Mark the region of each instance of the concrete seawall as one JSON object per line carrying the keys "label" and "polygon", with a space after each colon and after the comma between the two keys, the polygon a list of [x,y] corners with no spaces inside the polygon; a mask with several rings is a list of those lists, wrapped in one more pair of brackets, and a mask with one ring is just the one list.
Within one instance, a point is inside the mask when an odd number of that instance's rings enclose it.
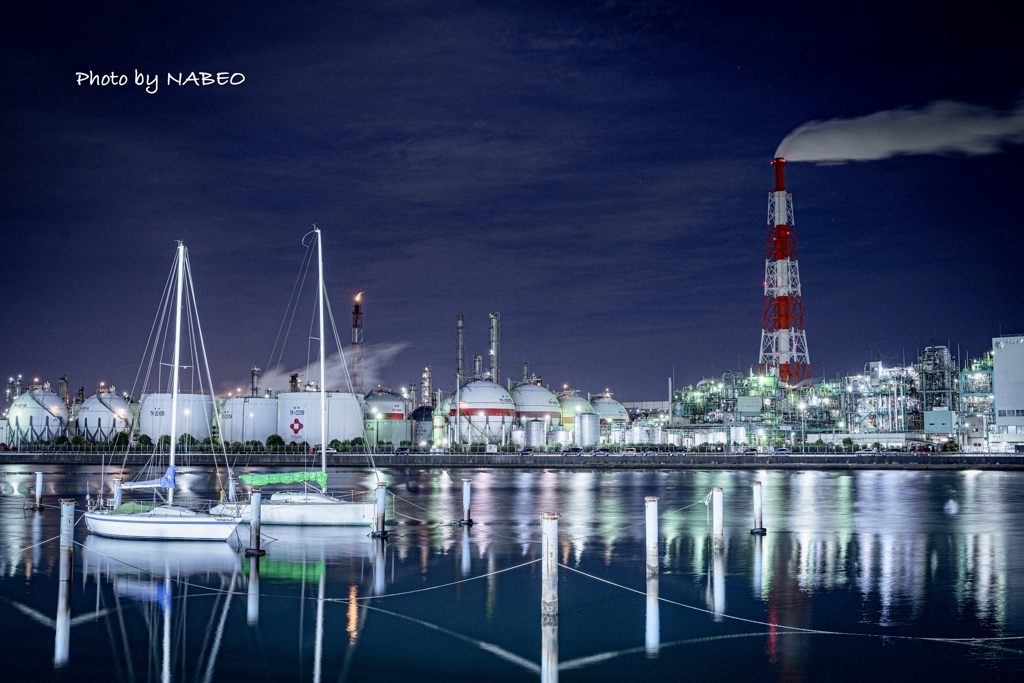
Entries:
{"label": "concrete seawall", "polygon": [[[376,454],[372,456],[377,468],[460,468],[473,467],[588,469],[834,469],[942,469],[965,470],[969,469],[1012,470],[1024,469],[1024,454],[844,454],[740,454],[708,453],[624,455],[502,454]],[[152,459],[152,453],[50,452],[0,452],[0,465],[24,464],[111,465],[144,465]],[[298,454],[256,453],[252,454],[228,454],[228,462],[233,468],[256,467],[308,468],[319,465],[319,458]],[[367,454],[329,454],[327,458],[327,467],[369,469],[371,456]],[[224,464],[223,454],[193,453],[177,455],[180,466],[211,466]]]}

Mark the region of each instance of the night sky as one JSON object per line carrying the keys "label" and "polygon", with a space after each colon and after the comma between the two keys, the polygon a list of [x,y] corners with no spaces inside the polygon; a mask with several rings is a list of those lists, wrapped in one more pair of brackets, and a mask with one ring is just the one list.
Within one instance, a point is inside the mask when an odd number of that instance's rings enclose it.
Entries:
{"label": "night sky", "polygon": [[[220,390],[247,385],[250,365],[267,368],[304,252],[301,240],[315,222],[323,231],[328,290],[343,337],[348,335],[352,297],[362,290],[371,382],[406,386],[430,363],[436,387],[453,388],[455,316],[466,315],[467,355],[487,355],[488,311],[501,312],[503,377],[519,378],[523,359],[553,387],[612,392],[620,400],[665,400],[671,374],[679,386],[757,365],[762,311],[767,201],[776,149],[791,132],[813,121],[788,147],[787,186],[793,193],[809,352],[814,378],[861,371],[866,361],[911,362],[932,339],[972,357],[990,349],[993,335],[1024,331],[1024,242],[1019,198],[1024,184],[1024,56],[1012,3],[973,2],[956,12],[909,2],[856,3],[374,0],[370,2],[220,3],[26,3],[6,11],[0,34],[0,195],[2,298],[0,373],[56,382],[62,373],[91,395],[101,380],[131,391],[178,239],[188,246],[215,386]],[[305,367],[308,314],[282,360],[281,371]],[[240,74],[241,85],[169,85],[193,72]],[[77,72],[127,75],[125,86],[76,84]],[[156,93],[134,83],[136,71],[159,78]]]}

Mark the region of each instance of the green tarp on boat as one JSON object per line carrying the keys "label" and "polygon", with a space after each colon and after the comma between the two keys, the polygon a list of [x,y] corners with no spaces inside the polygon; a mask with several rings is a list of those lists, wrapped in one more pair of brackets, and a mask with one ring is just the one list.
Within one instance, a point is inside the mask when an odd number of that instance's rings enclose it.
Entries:
{"label": "green tarp on boat", "polygon": [[116,515],[141,513],[150,511],[157,507],[160,504],[156,503],[133,501],[124,503],[110,512]]}
{"label": "green tarp on boat", "polygon": [[262,486],[274,484],[286,484],[297,483],[305,481],[314,481],[319,485],[321,489],[325,489],[327,481],[327,473],[320,471],[300,471],[296,472],[265,474],[245,474],[238,476],[243,482],[251,486]]}

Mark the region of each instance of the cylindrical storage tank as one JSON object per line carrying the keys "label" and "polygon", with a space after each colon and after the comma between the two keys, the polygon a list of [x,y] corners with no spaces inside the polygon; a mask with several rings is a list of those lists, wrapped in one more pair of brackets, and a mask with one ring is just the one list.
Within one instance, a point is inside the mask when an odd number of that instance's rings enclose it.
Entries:
{"label": "cylindrical storage tank", "polygon": [[627,428],[625,424],[619,423],[614,423],[610,425],[608,432],[608,443],[611,444],[620,445],[626,443],[626,438]]}
{"label": "cylindrical storage tank", "polygon": [[163,435],[169,435],[177,442],[181,435],[189,434],[199,443],[210,436],[213,413],[213,400],[211,396],[203,394],[179,393],[177,397],[177,417],[175,435],[170,435],[173,403],[171,393],[147,393],[142,395],[139,425],[139,433],[149,436],[156,443]]}
{"label": "cylindrical storage tank", "polygon": [[538,419],[535,419],[525,422],[525,445],[529,447],[541,447],[545,445],[546,424],[544,420]]}
{"label": "cylindrical storage tank", "polygon": [[548,435],[548,441],[549,445],[559,448],[563,448],[571,442],[571,433],[568,429],[558,428],[557,429],[551,430]]}
{"label": "cylindrical storage tank", "polygon": [[515,427],[509,431],[509,440],[518,448],[523,448],[526,444],[526,430],[520,427]]}
{"label": "cylindrical storage tank", "polygon": [[227,399],[223,402],[222,419],[223,440],[229,444],[237,442],[244,444],[251,441],[257,441],[264,444],[270,435],[277,433],[278,425],[278,402],[277,398],[259,397],[239,397]]}
{"label": "cylindrical storage tank", "polygon": [[[306,442],[310,447],[319,445],[321,436],[320,421],[321,410],[320,395],[318,391],[298,392],[283,392],[278,395],[278,411],[277,432],[287,444]],[[326,412],[326,440],[329,445],[333,440],[346,441],[363,436],[362,409],[359,401],[355,394],[340,392],[326,392],[325,398]]]}
{"label": "cylindrical storage tank", "polygon": [[591,446],[595,445],[599,442],[600,432],[600,427],[599,416],[595,413],[579,413],[576,417],[576,443],[580,446]]}
{"label": "cylindrical storage tank", "polygon": [[474,379],[463,384],[458,393],[459,406],[453,399],[449,412],[449,422],[454,424],[453,437],[463,444],[482,443],[491,443],[500,444],[505,442],[515,420],[515,408],[511,395],[500,385],[490,380]]}
{"label": "cylindrical storage tank", "polygon": [[574,428],[576,416],[584,414],[597,414],[596,410],[591,403],[584,398],[580,396],[574,391],[570,391],[559,395],[558,399],[560,406],[562,426],[570,429]]}
{"label": "cylindrical storage tank", "polygon": [[51,441],[58,436],[67,435],[69,420],[68,407],[58,395],[48,388],[31,387],[15,399],[8,410],[9,439],[11,446],[26,442]]}
{"label": "cylindrical storage tank", "polygon": [[113,392],[101,390],[84,401],[78,409],[75,422],[76,432],[88,441],[104,443],[112,441],[118,432],[131,432],[133,417],[130,405],[126,400]]}
{"label": "cylindrical storage tank", "polygon": [[421,405],[414,410],[410,417],[412,424],[412,443],[415,450],[426,450],[431,445],[433,437],[433,410],[431,406],[427,405]]}

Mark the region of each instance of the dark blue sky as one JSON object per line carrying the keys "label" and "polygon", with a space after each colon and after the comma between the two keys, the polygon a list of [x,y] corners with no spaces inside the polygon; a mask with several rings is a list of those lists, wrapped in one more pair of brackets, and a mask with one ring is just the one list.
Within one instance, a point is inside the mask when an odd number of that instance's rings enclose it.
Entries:
{"label": "dark blue sky", "polygon": [[[1000,332],[1024,331],[1021,211],[1016,201],[1024,180],[1024,150],[1012,116],[1024,90],[1024,61],[1012,12],[982,1],[954,14],[912,3],[532,2],[405,2],[104,3],[107,9],[44,2],[8,11],[0,43],[0,96],[3,325],[0,374],[68,380],[91,394],[100,380],[131,390],[177,239],[188,245],[216,385],[245,384],[251,364],[266,367],[303,253],[300,240],[314,222],[324,231],[328,287],[339,324],[348,329],[351,296],[365,290],[365,341],[383,363],[375,380],[396,387],[418,379],[423,364],[433,365],[437,387],[453,384],[455,316],[466,315],[467,353],[486,355],[488,310],[502,315],[502,376],[518,377],[524,357],[547,382],[596,392],[609,387],[621,400],[662,399],[673,370],[678,385],[756,365],[762,312],[765,224],[772,158],[784,137],[806,121],[856,117],[948,99],[975,105],[1011,122],[991,154],[904,155],[840,165],[788,164],[788,187],[793,191],[809,351],[815,377],[857,371],[872,357],[901,362],[935,339],[976,356]],[[135,74],[159,75],[159,88],[76,85],[76,72]],[[167,73],[238,72],[246,79],[237,87],[169,86]],[[288,369],[305,364],[305,338],[289,341]]]}

